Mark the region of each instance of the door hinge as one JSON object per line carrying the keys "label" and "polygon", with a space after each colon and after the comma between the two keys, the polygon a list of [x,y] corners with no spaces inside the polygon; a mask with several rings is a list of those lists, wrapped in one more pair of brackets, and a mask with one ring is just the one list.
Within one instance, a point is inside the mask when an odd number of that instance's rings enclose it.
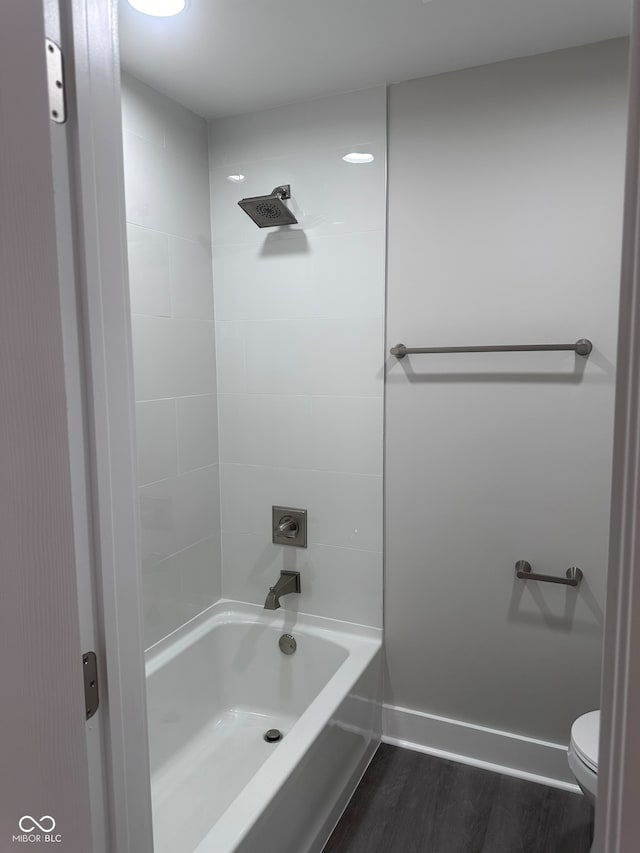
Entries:
{"label": "door hinge", "polygon": [[99,704],[98,679],[97,676],[97,660],[95,652],[91,651],[82,655],[85,704],[86,720],[90,719],[97,711]]}
{"label": "door hinge", "polygon": [[45,38],[45,47],[48,83],[49,111],[50,118],[53,122],[61,124],[65,122],[66,118],[65,90],[64,83],[63,57],[61,49],[52,39]]}

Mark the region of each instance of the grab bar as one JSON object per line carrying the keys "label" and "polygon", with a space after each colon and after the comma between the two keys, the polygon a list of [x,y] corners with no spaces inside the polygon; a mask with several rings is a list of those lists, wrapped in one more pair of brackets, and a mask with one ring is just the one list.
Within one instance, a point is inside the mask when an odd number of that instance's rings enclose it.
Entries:
{"label": "grab bar", "polygon": [[528,561],[520,560],[515,563],[515,572],[517,577],[524,580],[533,580],[560,584],[577,587],[584,576],[582,570],[577,567],[571,567],[566,570],[566,577],[534,573],[531,565]]}
{"label": "grab bar", "polygon": [[573,351],[577,354],[585,357],[589,355],[593,347],[592,343],[589,339],[581,338],[574,343],[566,344],[535,344],[513,345],[477,346],[445,347],[408,347],[401,343],[391,348],[390,353],[400,359],[410,354],[455,353],[470,353],[506,352],[561,351]]}

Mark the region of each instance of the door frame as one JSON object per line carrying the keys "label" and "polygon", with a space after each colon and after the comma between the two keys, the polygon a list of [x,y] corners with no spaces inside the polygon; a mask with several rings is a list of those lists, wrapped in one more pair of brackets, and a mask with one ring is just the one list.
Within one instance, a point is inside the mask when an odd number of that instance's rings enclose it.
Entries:
{"label": "door frame", "polygon": [[107,794],[110,849],[116,853],[153,853],[150,769],[148,750],[138,511],[136,475],[135,420],[121,124],[121,105],[116,0],[44,0],[60,6],[60,42],[65,60],[70,190],[75,219],[74,226],[77,309],[80,320],[83,357],[88,476],[90,481],[90,519],[93,543],[93,566],[98,615],[100,681],[105,761],[103,773]]}
{"label": "door frame", "polygon": [[[76,158],[77,204],[82,229],[84,308],[92,432],[97,566],[100,578],[109,700],[108,726],[109,774],[114,849],[121,853],[152,853],[152,839],[145,709],[144,672],[135,483],[135,434],[122,153],[117,1],[65,0],[72,24],[78,130]],[[640,356],[640,86],[640,0],[634,0],[630,68],[630,98],[623,257],[621,283],[610,545],[604,650],[598,803],[594,849],[600,853],[628,853],[640,839],[640,812],[633,796],[640,788],[640,740],[632,721],[640,719],[640,654],[632,655],[640,645],[640,595],[633,596],[640,571]]]}
{"label": "door frame", "polygon": [[609,558],[603,663],[599,773],[594,850],[606,853],[626,853],[637,848],[640,841],[640,810],[636,799],[640,787],[640,735],[637,724],[640,719],[640,528],[640,160],[640,0],[633,0],[629,80],[629,103],[622,259],[620,297]]}

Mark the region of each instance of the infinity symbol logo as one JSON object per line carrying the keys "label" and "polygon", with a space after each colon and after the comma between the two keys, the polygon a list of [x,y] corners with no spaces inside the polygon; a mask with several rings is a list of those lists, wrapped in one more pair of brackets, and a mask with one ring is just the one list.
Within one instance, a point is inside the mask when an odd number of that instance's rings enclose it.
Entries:
{"label": "infinity symbol logo", "polygon": [[55,828],[56,822],[52,816],[45,815],[40,818],[39,821],[29,815],[24,815],[19,822],[19,828],[26,833],[30,833],[37,829],[45,833],[51,833]]}

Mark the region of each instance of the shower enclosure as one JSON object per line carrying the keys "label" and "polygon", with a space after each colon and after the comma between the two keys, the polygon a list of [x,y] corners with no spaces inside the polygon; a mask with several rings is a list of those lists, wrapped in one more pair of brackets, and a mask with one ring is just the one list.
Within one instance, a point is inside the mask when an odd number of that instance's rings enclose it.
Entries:
{"label": "shower enclosure", "polygon": [[[263,851],[265,836],[278,853],[320,850],[380,740],[381,728],[382,522],[382,448],[384,352],[386,93],[382,87],[250,115],[207,121],[129,74],[122,73],[123,139],[137,443],[137,464],[149,740],[155,853]],[[369,162],[354,164],[344,157],[365,146]],[[306,536],[297,538],[298,517],[306,521]]]}

